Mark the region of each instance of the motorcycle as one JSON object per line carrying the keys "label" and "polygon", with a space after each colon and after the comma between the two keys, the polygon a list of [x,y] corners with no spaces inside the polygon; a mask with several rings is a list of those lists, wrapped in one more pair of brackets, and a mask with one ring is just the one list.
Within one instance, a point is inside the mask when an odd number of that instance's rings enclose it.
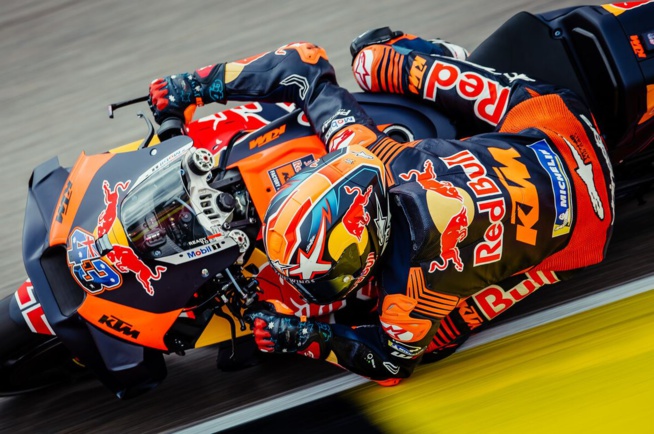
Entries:
{"label": "motorcycle", "polygon": [[[157,131],[142,113],[149,132],[144,139],[95,155],[82,154],[71,168],[62,168],[55,157],[35,168],[30,180],[23,237],[23,256],[28,278],[15,293],[0,301],[0,395],[20,394],[92,374],[120,399],[132,398],[154,388],[166,377],[165,355],[213,345],[218,346],[218,366],[229,371],[249,362],[239,358],[252,343],[240,313],[255,300],[278,299],[300,315],[327,318],[357,309],[357,300],[375,300],[374,286],[367,286],[352,299],[321,306],[308,304],[270,268],[262,248],[261,225],[269,201],[288,179],[325,154],[324,144],[315,136],[304,114],[292,104],[248,103],[182,125],[182,120],[166,120]],[[637,91],[645,87],[640,69],[653,55],[626,57],[624,47],[615,43],[617,33],[629,48],[629,39],[616,24],[620,15],[610,8],[635,7],[618,4],[601,7],[575,7],[539,15],[519,13],[494,33],[471,54],[470,61],[501,71],[513,71],[573,89],[589,103],[603,132],[615,168],[618,198],[638,197],[653,181],[654,151],[634,147],[631,140],[619,141],[626,129],[634,135],[654,135],[650,125],[629,125],[627,113],[618,112],[616,107],[639,107],[647,103]],[[400,143],[430,137],[455,138],[465,134],[465,128],[422,102],[395,95],[356,93],[355,97],[381,129]],[[146,97],[110,105],[110,118],[119,107],[145,101]]]}
{"label": "motorcycle", "polygon": [[[324,316],[342,307],[344,302],[323,306],[308,305],[269,268],[262,248],[260,233],[262,217],[273,194],[293,175],[325,153],[325,147],[312,131],[302,112],[287,104],[249,103],[194,121],[185,127],[185,133],[160,142],[150,121],[146,139],[97,155],[81,155],[71,169],[61,168],[55,158],[37,167],[30,180],[23,242],[26,268],[30,277],[14,294],[1,301],[0,391],[7,395],[32,390],[54,381],[75,378],[79,371],[90,371],[120,398],[128,398],[149,389],[166,377],[164,355],[238,339],[247,333],[239,312],[255,299],[278,299],[305,316]],[[429,111],[399,97],[362,95],[358,96],[388,133],[409,140],[430,135],[453,136],[455,130],[444,116],[433,109]]]}

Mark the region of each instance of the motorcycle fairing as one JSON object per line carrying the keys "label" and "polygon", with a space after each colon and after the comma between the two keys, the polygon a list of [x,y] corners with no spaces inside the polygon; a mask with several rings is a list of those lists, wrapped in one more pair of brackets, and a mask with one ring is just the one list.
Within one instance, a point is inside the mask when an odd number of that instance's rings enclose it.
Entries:
{"label": "motorcycle fairing", "polygon": [[[50,236],[51,246],[64,240],[62,233],[66,232],[65,242],[69,251],[74,250],[74,257],[88,255],[83,262],[88,269],[88,279],[99,279],[98,275],[106,274],[104,270],[94,268],[94,264],[103,262],[119,272],[123,283],[104,290],[88,291],[92,296],[147,313],[162,314],[181,309],[193,294],[195,289],[203,284],[208,278],[197,270],[207,269],[212,276],[234,262],[238,255],[238,248],[233,244],[220,251],[220,255],[201,255],[188,264],[180,263],[173,268],[164,262],[153,259],[142,258],[135,254],[136,248],[128,241],[121,223],[122,206],[125,199],[148,178],[138,174],[152,175],[160,169],[157,165],[178,164],[183,154],[180,149],[190,148],[192,141],[187,137],[177,137],[151,148],[142,149],[128,153],[111,154],[96,168],[92,163],[97,156],[82,156],[72,171],[68,182],[72,184],[69,205],[65,222],[68,226],[52,225],[56,233]],[[90,241],[90,233],[96,239],[101,237],[105,231],[114,250],[103,254]],[[82,253],[78,245],[85,237],[89,247]],[[118,251],[130,253],[128,258],[118,262]],[[106,190],[114,193],[118,197],[108,201]],[[84,175],[77,176],[76,167],[83,167]],[[68,267],[73,269],[77,266],[72,260]],[[102,221],[112,216],[110,225]],[[134,318],[123,318],[130,324]],[[96,169],[92,176],[88,173],[90,169]],[[72,239],[76,233],[79,238]]]}
{"label": "motorcycle fairing", "polygon": [[[119,397],[124,398],[135,396],[156,386],[166,375],[165,363],[161,353],[148,348],[138,347],[101,332],[88,324],[79,316],[69,311],[65,304],[66,294],[54,294],[43,267],[48,259],[41,261],[44,254],[52,251],[49,246],[51,222],[53,215],[61,203],[59,194],[63,189],[70,171],[60,167],[58,159],[54,158],[36,167],[29,182],[23,237],[23,257],[26,270],[34,287],[34,294],[41,305],[52,329],[64,345],[86,366],[94,372],[103,384]],[[98,347],[113,348],[111,353],[100,354]],[[68,273],[64,264],[59,263],[58,268]],[[81,290],[77,287],[78,292],[72,298],[78,297]]]}

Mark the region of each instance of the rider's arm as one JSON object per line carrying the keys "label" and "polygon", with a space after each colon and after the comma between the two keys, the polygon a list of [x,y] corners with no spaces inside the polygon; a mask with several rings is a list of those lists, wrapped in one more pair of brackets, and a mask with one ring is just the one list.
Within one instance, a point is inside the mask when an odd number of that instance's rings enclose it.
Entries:
{"label": "rider's arm", "polygon": [[[244,101],[279,102],[294,103],[305,112],[314,130],[326,145],[332,136],[344,127],[354,125],[374,133],[367,135],[368,143],[358,143],[364,145],[376,140],[378,134],[374,123],[348,91],[337,84],[333,66],[329,63],[325,50],[310,43],[301,42],[287,45],[276,50],[237,61],[212,65],[199,69],[191,74],[180,74],[157,80],[150,86],[151,105],[157,121],[161,123],[168,113],[178,116],[183,113],[190,120],[186,108],[211,102]],[[170,94],[177,95],[174,101],[170,99]]]}
{"label": "rider's arm", "polygon": [[[422,354],[434,335],[436,327],[429,319],[411,319],[411,322],[419,322],[419,327],[408,328],[412,331],[421,330],[420,336],[408,343],[395,338],[385,332],[384,315],[379,323],[352,327],[340,324],[330,324],[319,322],[311,318],[299,318],[278,302],[272,303],[268,301],[256,306],[245,314],[245,318],[252,324],[254,337],[260,350],[268,352],[296,353],[316,359],[325,359],[352,372],[377,381],[409,377],[417,364]],[[408,319],[408,311],[395,312]],[[406,307],[406,303],[399,303],[401,308]],[[396,303],[399,298],[388,299]]]}

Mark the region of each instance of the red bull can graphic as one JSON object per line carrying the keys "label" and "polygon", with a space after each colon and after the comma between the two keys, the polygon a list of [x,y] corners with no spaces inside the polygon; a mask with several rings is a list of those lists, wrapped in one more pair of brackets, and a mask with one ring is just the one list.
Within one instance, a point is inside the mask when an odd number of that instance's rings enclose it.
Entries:
{"label": "red bull can graphic", "polygon": [[345,213],[342,219],[343,226],[347,232],[356,237],[359,242],[361,241],[363,231],[370,221],[370,216],[365,207],[368,205],[370,197],[372,193],[372,186],[369,186],[364,193],[360,187],[354,187],[344,186],[345,192],[349,195],[355,195],[348,209]]}
{"label": "red bull can graphic", "polygon": [[423,171],[413,170],[399,175],[401,179],[408,182],[415,181],[432,196],[428,195],[428,203],[438,203],[430,213],[438,230],[441,234],[440,245],[440,255],[438,259],[431,261],[428,272],[445,271],[452,263],[458,272],[463,271],[464,265],[461,259],[458,245],[468,236],[468,227],[470,223],[469,210],[465,203],[463,193],[450,182],[438,180],[431,160],[425,160],[423,167]]}
{"label": "red bull can graphic", "polygon": [[159,265],[155,266],[154,272],[142,261],[130,247],[118,245],[114,245],[113,250],[105,255],[121,273],[133,272],[137,280],[145,290],[148,295],[153,296],[154,292],[151,281],[157,281],[162,277],[162,273],[166,271],[167,267]]}
{"label": "red bull can graphic", "polygon": [[102,185],[104,197],[105,210],[100,213],[97,221],[98,233],[98,237],[101,237],[108,233],[117,216],[117,209],[120,192],[125,192],[128,188],[130,184],[130,181],[120,182],[115,185],[113,189],[111,189],[108,181],[104,180]]}

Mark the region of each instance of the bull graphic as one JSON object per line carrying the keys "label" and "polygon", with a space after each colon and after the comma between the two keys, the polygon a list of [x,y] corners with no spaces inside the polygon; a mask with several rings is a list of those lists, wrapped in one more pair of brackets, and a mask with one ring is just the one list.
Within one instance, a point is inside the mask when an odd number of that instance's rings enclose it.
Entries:
{"label": "bull graphic", "polygon": [[425,160],[422,171],[414,169],[399,175],[402,180],[407,181],[412,181],[415,175],[415,181],[424,189],[435,193],[445,198],[456,200],[461,204],[457,206],[458,212],[452,211],[445,208],[440,211],[444,213],[448,212],[452,213],[450,216],[444,215],[442,221],[447,221],[446,225],[441,231],[441,237],[440,242],[441,246],[440,257],[430,262],[429,272],[434,272],[437,270],[443,271],[452,263],[457,271],[462,272],[464,265],[461,259],[458,244],[464,240],[467,236],[469,223],[467,215],[468,211],[464,203],[464,199],[460,192],[451,182],[438,180],[432,160]]}
{"label": "bull graphic", "polygon": [[135,274],[137,280],[150,296],[154,296],[154,290],[152,286],[151,280],[157,281],[161,278],[162,273],[166,271],[167,267],[158,265],[155,268],[154,272],[140,259],[130,247],[119,245],[114,245],[112,250],[106,256],[121,273],[131,272]]}
{"label": "bull graphic", "polygon": [[370,216],[365,207],[368,205],[370,197],[372,193],[372,186],[368,186],[364,194],[360,187],[354,187],[344,186],[345,192],[349,195],[355,195],[348,209],[345,213],[342,219],[343,225],[347,232],[356,237],[360,242],[362,237],[363,231],[371,219]]}
{"label": "bull graphic", "polygon": [[111,189],[108,181],[104,180],[102,185],[104,196],[105,209],[99,214],[97,222],[98,230],[98,238],[102,237],[109,231],[117,216],[117,209],[120,191],[125,192],[130,185],[130,181],[122,182],[117,183],[113,189]]}
{"label": "bull graphic", "polygon": [[443,271],[447,268],[450,262],[454,264],[455,268],[459,272],[463,270],[463,264],[461,260],[458,245],[461,242],[467,237],[469,224],[467,216],[467,208],[463,205],[460,212],[451,217],[445,228],[441,236],[441,248],[440,259],[444,262],[440,263],[436,259],[430,263],[429,272],[433,272],[437,270]]}

